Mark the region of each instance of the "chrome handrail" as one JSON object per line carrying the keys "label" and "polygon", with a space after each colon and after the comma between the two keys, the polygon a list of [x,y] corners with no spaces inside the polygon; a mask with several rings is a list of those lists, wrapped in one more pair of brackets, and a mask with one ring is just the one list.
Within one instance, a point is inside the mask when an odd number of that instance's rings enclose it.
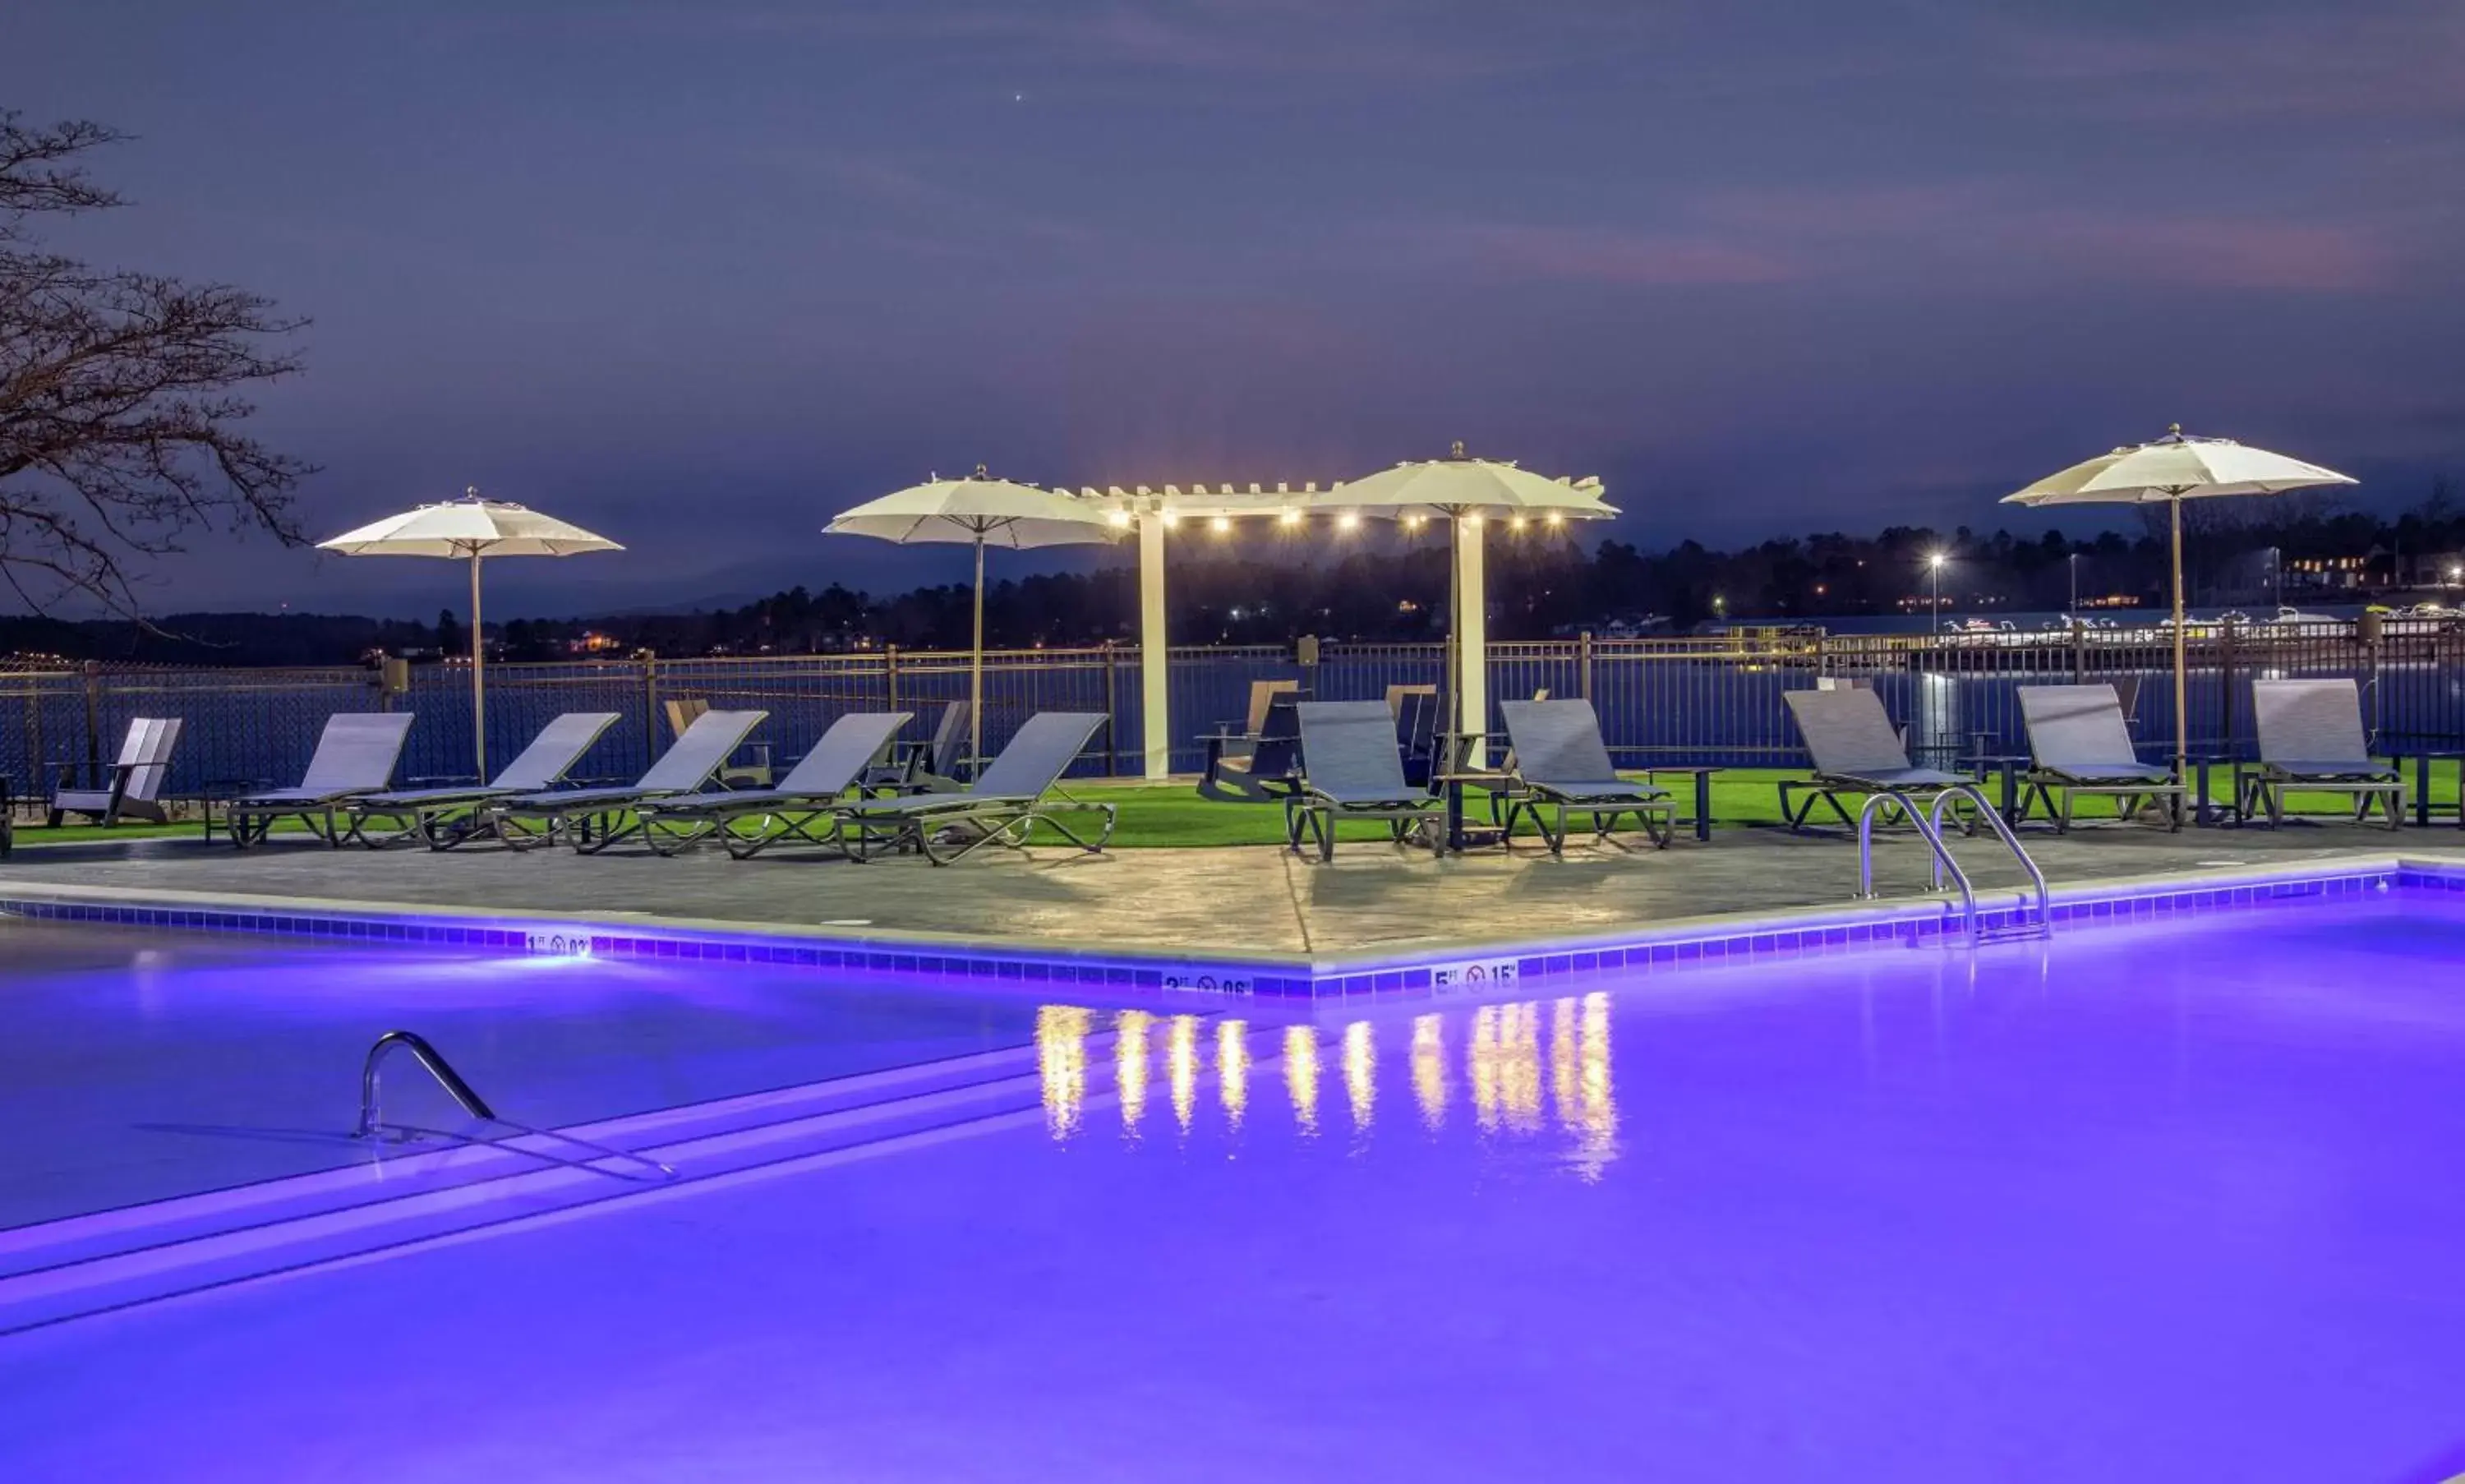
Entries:
{"label": "chrome handrail", "polygon": [[[505,1149],[548,1163],[627,1180],[641,1178],[600,1166],[592,1161],[606,1159],[624,1161],[657,1171],[659,1179],[673,1179],[676,1171],[656,1160],[567,1134],[523,1124],[499,1115],[424,1036],[398,1029],[382,1034],[370,1049],[363,1066],[360,1120],[354,1138],[376,1139],[389,1130],[404,1142],[431,1136]],[[387,1057],[397,1046],[410,1053],[467,1115],[475,1119],[593,1152],[591,1160],[575,1160],[494,1140],[386,1121],[381,1116],[379,1073]]]}
{"label": "chrome handrail", "polygon": [[1934,882],[1940,891],[1943,872],[1946,869],[1960,891],[1972,947],[1980,941],[1981,932],[1973,886],[1943,840],[1939,829],[1903,795],[1889,792],[1870,794],[1860,808],[1858,823],[1860,868],[1859,899],[1873,899],[1877,895],[1874,884],[1873,835],[1877,816],[1896,806],[1928,845],[1938,865]]}
{"label": "chrome handrail", "polygon": [[379,1112],[379,1074],[384,1060],[397,1047],[411,1053],[470,1117],[486,1121],[501,1121],[490,1106],[423,1036],[407,1030],[395,1030],[382,1034],[368,1051],[362,1072],[360,1121],[354,1137],[372,1138],[383,1123]]}
{"label": "chrome handrail", "polygon": [[[2037,906],[2037,924],[2040,937],[2051,934],[2051,905],[2050,891],[2046,877],[2000,812],[1988,803],[1982,791],[1974,785],[1960,785],[1938,793],[1928,811],[1939,839],[1945,811],[1962,799],[1967,799],[1977,816],[1988,824],[1996,837],[2019,862],[2030,878]],[[1942,889],[1942,871],[1937,867],[1932,878],[1936,890]]]}

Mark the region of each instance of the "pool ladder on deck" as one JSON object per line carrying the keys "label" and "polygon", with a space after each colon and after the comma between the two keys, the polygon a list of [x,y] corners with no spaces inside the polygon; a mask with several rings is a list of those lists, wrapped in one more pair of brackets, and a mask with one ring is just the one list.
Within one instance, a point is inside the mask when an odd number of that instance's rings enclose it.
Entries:
{"label": "pool ladder on deck", "polygon": [[[630,1181],[662,1181],[675,1178],[675,1170],[650,1158],[572,1136],[517,1122],[500,1116],[422,1035],[397,1029],[381,1034],[368,1052],[363,1067],[360,1118],[354,1138],[412,1141],[433,1137],[490,1147],[502,1148],[551,1163]],[[591,1152],[588,1159],[573,1159],[503,1141],[388,1121],[380,1115],[379,1075],[384,1062],[396,1048],[411,1054],[469,1117],[529,1136]],[[636,1174],[607,1167],[602,1162],[612,1159],[656,1174]]]}
{"label": "pool ladder on deck", "polygon": [[[2050,895],[2045,875],[1998,811],[1974,785],[1958,785],[1936,793],[1922,812],[1909,796],[1894,793],[1871,794],[1861,807],[1857,823],[1860,875],[1858,897],[1872,900],[1876,896],[1873,849],[1875,826],[1896,807],[1929,848],[1931,890],[1943,891],[1946,877],[1956,886],[1962,901],[1962,926],[1971,948],[1990,942],[2046,939],[2051,933]],[[2025,903],[2010,924],[1990,929],[1986,927],[1972,881],[1952,854],[1943,837],[1943,825],[1950,809],[1965,800],[2026,871],[2032,886],[2035,911],[2032,919]]]}

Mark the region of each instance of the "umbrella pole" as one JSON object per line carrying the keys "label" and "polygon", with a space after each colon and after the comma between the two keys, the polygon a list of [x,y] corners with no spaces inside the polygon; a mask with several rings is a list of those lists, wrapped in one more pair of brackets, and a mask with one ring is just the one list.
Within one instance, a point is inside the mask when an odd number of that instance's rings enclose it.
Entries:
{"label": "umbrella pole", "polygon": [[481,556],[475,550],[470,558],[472,674],[476,759],[477,783],[484,785],[488,778],[487,754],[484,716],[483,647],[481,612]]}
{"label": "umbrella pole", "polygon": [[984,538],[979,532],[974,544],[973,638],[970,674],[970,735],[969,778],[973,779],[981,767],[983,706],[982,696],[982,674],[984,644]]}
{"label": "umbrella pole", "polygon": [[2174,667],[2174,704],[2176,728],[2176,780],[2179,785],[2187,779],[2187,642],[2183,556],[2182,500],[2179,496],[2169,500],[2171,520],[2170,535]]}

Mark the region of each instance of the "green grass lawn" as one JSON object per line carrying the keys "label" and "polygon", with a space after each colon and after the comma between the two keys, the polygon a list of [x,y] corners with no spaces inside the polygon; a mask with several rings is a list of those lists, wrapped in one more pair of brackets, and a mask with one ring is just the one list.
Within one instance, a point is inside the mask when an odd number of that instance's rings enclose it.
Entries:
{"label": "green grass lawn", "polygon": [[[1073,799],[1117,804],[1121,821],[1112,844],[1121,848],[1201,847],[1283,843],[1283,812],[1278,806],[1218,803],[1199,797],[1188,781],[1161,784],[1132,783],[1069,784],[1066,788]],[[1719,826],[1765,825],[1780,822],[1776,782],[1804,775],[1800,770],[1740,768],[1716,775],[1713,782],[1713,815]],[[94,826],[69,825],[56,830],[21,822],[16,836],[22,844],[196,832],[197,825],[126,826],[108,831]],[[2453,808],[2457,796],[2458,763],[2450,759],[2433,763],[2433,803]],[[1675,776],[1662,780],[1676,797],[1682,815],[1692,810],[1691,781]],[[1377,839],[1385,836],[1383,825],[1345,825],[1340,839]],[[2332,810],[2335,796],[2294,797],[2295,808]],[[1486,802],[1475,797],[1466,805],[1476,819],[1485,820]],[[2212,786],[2231,786],[2221,775]]]}

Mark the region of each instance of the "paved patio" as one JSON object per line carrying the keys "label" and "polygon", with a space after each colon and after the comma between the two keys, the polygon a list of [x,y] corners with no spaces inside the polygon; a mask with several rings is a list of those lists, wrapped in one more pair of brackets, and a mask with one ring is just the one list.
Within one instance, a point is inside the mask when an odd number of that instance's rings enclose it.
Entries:
{"label": "paved patio", "polygon": [[[620,852],[586,858],[559,850],[525,853],[335,850],[279,841],[246,853],[188,838],[27,848],[0,866],[0,881],[481,910],[842,927],[853,933],[921,933],[973,941],[1320,954],[1614,928],[1685,918],[1846,903],[1854,896],[1857,851],[1851,840],[1745,828],[1661,852],[1582,849],[1555,861],[1534,849],[1445,858],[1376,845],[1349,845],[1327,866],[1272,848],[1119,851],[1099,857],[1054,850],[979,857],[941,870],[910,858],[858,864],[779,853],[739,863],[712,851],[674,860]],[[2027,842],[2055,884],[2358,854],[2465,858],[2465,833],[2453,829],[2388,831],[2338,824],[2183,831],[2111,827]],[[1878,844],[1878,879],[1886,897],[1914,897],[1926,891],[1924,848],[1904,834]],[[1980,889],[2019,887],[2023,874],[1990,839],[1954,842]]]}

